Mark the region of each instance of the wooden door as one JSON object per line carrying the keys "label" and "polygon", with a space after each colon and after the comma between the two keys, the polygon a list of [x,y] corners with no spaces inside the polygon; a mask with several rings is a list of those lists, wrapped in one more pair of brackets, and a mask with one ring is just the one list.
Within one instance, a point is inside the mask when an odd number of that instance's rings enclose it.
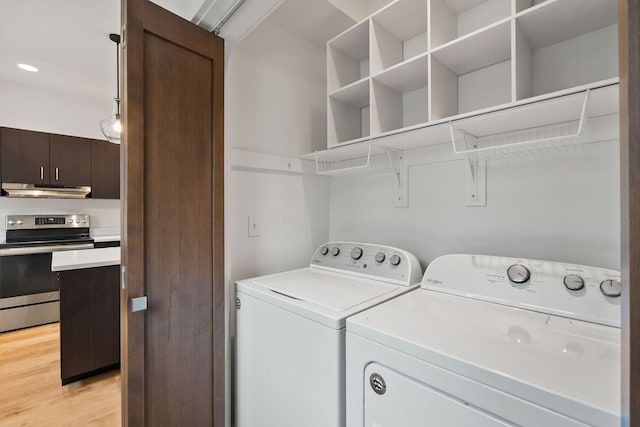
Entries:
{"label": "wooden door", "polygon": [[50,160],[49,181],[50,185],[81,186],[91,186],[91,140],[84,138],[69,136],[51,134],[50,139],[49,156]]}
{"label": "wooden door", "polygon": [[91,154],[92,158],[91,165],[92,177],[91,181],[92,189],[92,198],[101,199],[120,199],[120,145],[110,143],[106,141],[94,140],[92,144]]}
{"label": "wooden door", "polygon": [[2,183],[49,184],[49,134],[38,132],[7,128],[2,129]]}
{"label": "wooden door", "polygon": [[[123,20],[126,29],[123,39],[124,96],[123,103],[124,133],[122,143],[123,263],[126,268],[126,288],[122,293],[122,348],[123,426],[224,426],[224,347],[223,196],[223,95],[224,47],[223,40],[145,0],[126,0],[123,4]],[[146,311],[131,312],[130,300],[144,295],[149,299]]]}

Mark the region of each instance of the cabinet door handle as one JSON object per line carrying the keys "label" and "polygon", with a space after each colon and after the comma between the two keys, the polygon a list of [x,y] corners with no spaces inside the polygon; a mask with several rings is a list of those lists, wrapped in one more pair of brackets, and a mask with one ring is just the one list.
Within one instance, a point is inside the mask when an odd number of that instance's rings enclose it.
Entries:
{"label": "cabinet door handle", "polygon": [[58,181],[59,179],[59,169],[57,166],[55,169],[55,180]]}
{"label": "cabinet door handle", "polygon": [[40,168],[40,179],[41,181],[44,180],[44,168],[42,165]]}

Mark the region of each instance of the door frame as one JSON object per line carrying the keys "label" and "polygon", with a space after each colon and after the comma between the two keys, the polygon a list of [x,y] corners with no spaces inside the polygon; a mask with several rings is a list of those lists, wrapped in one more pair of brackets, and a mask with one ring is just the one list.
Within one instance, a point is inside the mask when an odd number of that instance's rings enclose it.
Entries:
{"label": "door frame", "polygon": [[640,231],[640,76],[637,71],[640,67],[640,5],[638,1],[619,0],[618,10],[619,16],[619,61],[620,83],[620,162],[621,184],[621,267],[623,288],[622,293],[622,346],[621,350],[622,406],[622,426],[640,425]]}
{"label": "door frame", "polygon": [[[224,426],[226,413],[225,378],[225,354],[227,345],[225,338],[224,214],[224,77],[225,65],[224,40],[147,0],[121,0],[121,70],[123,131],[121,141],[121,248],[122,265],[126,267],[126,286],[121,286],[121,360],[122,426],[145,426],[144,401],[144,349],[135,348],[133,344],[144,342],[144,321],[140,319],[144,312],[131,313],[129,303],[130,299],[145,295],[144,256],[144,136],[143,125],[130,126],[143,123],[143,34],[148,31],[177,44],[188,44],[193,51],[208,57],[215,56],[213,88],[214,94],[213,117],[213,184],[212,210],[213,216],[213,272],[213,338],[212,382],[213,392],[212,410],[214,426]],[[130,371],[139,372],[139,381],[130,380]]]}

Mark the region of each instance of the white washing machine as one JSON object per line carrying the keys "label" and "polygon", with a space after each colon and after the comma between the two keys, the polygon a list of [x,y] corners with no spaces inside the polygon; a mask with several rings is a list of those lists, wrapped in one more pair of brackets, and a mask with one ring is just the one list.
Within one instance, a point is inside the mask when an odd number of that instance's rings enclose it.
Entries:
{"label": "white washing machine", "polygon": [[447,255],[434,260],[425,273],[421,288],[370,309],[348,319],[346,345],[347,423],[349,427],[402,427],[563,426],[620,426],[620,274],[615,271],[578,265],[491,256]]}
{"label": "white washing machine", "polygon": [[352,315],[418,287],[422,276],[421,268],[415,256],[401,249],[378,245],[346,242],[330,242],[317,249],[307,268],[236,282],[236,389],[235,410],[237,427],[336,427],[345,425],[345,319]]}

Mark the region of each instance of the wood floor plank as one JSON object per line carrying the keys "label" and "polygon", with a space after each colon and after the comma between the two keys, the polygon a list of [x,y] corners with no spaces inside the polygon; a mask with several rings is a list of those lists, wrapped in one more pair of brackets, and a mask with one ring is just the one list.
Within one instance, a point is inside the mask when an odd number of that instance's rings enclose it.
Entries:
{"label": "wood floor plank", "polygon": [[95,426],[116,427],[121,425],[121,415],[120,400],[121,392],[119,371],[112,371],[62,387],[60,380],[60,356],[59,324],[56,323],[0,334],[0,427],[29,426]]}

